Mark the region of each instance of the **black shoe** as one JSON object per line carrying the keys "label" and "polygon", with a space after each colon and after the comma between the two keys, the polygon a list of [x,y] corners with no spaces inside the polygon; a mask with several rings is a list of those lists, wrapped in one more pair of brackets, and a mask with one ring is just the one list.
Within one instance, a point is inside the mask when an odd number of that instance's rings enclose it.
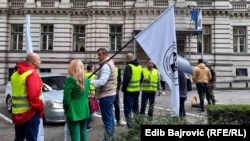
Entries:
{"label": "black shoe", "polygon": [[203,109],[199,109],[198,112],[205,112],[205,110]]}

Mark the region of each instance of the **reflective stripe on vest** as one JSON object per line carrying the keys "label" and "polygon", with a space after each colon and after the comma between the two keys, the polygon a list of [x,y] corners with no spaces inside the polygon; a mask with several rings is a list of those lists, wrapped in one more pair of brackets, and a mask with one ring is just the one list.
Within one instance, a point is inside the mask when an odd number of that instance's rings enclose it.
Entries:
{"label": "reflective stripe on vest", "polygon": [[135,92],[140,91],[140,82],[141,78],[142,68],[140,65],[136,66],[135,66],[131,64],[128,65],[130,66],[132,70],[132,74],[131,79],[128,85],[127,90],[129,92]]}
{"label": "reflective stripe on vest", "polygon": [[144,82],[143,80],[142,85],[142,91],[157,91],[157,88],[158,78],[159,80],[158,75],[158,71],[156,69],[152,68],[152,71],[149,71],[148,68],[144,68],[143,71],[143,76],[144,78],[148,78],[149,81]]}
{"label": "reflective stripe on vest", "polygon": [[26,80],[27,76],[31,74],[33,71],[34,70],[29,70],[20,75],[17,71],[11,76],[12,92],[12,113],[14,114],[18,114],[23,113],[27,111],[31,108],[29,104],[27,99],[26,84]]}
{"label": "reflective stripe on vest", "polygon": [[[90,84],[90,91],[95,93],[95,86],[92,84]],[[90,80],[94,80],[96,76],[95,74],[93,75],[88,79]],[[88,77],[93,73],[91,72],[86,72],[85,75],[87,77]]]}

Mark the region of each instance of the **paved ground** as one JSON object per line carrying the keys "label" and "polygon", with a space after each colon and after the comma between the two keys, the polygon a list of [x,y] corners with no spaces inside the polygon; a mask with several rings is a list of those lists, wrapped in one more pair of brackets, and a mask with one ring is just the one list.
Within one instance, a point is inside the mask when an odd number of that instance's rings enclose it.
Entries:
{"label": "paved ground", "polygon": [[[250,104],[250,90],[215,90],[215,96],[217,100],[217,104]],[[2,114],[5,109],[4,96],[4,95],[0,88],[0,133],[1,141],[9,141],[14,140],[14,127],[11,123],[10,115]],[[45,125],[45,141],[63,141],[64,135],[64,125],[62,124],[58,124],[56,125]],[[103,124],[101,119],[101,115],[98,113],[94,115],[93,122],[92,121],[91,125],[93,128],[93,130],[89,131],[89,141],[101,141],[103,137],[104,127],[103,129]],[[201,120],[206,118],[206,112],[202,113],[198,112],[197,108],[192,108],[190,105],[191,97],[193,96],[197,96],[197,94],[196,90],[192,90],[194,91],[188,92],[188,98],[186,102],[186,105],[187,119],[194,122]],[[167,90],[166,95],[158,96],[156,98],[155,114],[162,112],[169,112],[171,111],[170,100],[170,94]],[[122,93],[120,94],[121,106],[121,117],[124,124],[125,124],[124,119],[123,112],[122,97]],[[127,130],[126,126],[120,127],[116,126],[115,128],[116,132],[119,132]]]}

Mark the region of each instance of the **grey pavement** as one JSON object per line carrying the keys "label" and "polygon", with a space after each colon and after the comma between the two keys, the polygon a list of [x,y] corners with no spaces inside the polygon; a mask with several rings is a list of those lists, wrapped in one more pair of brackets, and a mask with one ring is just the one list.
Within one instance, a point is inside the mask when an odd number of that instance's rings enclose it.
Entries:
{"label": "grey pavement", "polygon": [[[238,90],[230,90],[232,89],[224,90],[214,90],[216,101],[217,99],[217,104],[250,104],[250,89]],[[14,125],[11,123],[10,114],[3,114],[6,109],[3,90],[4,90],[5,86],[0,86],[0,133],[1,141],[7,141],[14,140]],[[191,107],[191,97],[196,96],[198,97],[196,89],[192,91],[188,92],[188,97],[186,103],[186,110],[187,120],[193,121],[195,123],[201,123],[198,121],[206,121],[206,112],[198,112],[198,109]],[[45,125],[45,141],[63,141],[64,135],[64,124],[58,124],[54,125]],[[94,130],[89,131],[89,141],[99,141],[103,138],[104,129],[100,113],[96,113],[91,124]],[[158,96],[156,97],[155,112],[155,116],[159,112],[171,112],[170,96],[170,92],[167,90],[165,95]],[[123,105],[122,103],[123,99],[123,95],[124,94],[120,93],[121,113],[121,118],[124,125],[125,123],[123,112]],[[127,130],[126,126],[121,127],[115,126],[115,132],[119,132]],[[205,104],[207,104],[206,101],[205,99]],[[7,116],[7,118],[4,117]]]}

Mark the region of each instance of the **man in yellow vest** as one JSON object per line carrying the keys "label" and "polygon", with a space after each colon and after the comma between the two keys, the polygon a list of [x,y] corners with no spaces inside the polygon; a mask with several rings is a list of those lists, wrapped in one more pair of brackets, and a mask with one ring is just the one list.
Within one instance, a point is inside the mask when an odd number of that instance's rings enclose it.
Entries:
{"label": "man in yellow vest", "polygon": [[21,61],[17,63],[17,71],[13,73],[11,77],[12,91],[12,120],[15,125],[15,140],[17,141],[26,139],[28,141],[36,141],[37,139],[38,131],[39,127],[40,119],[44,114],[44,105],[42,99],[42,81],[37,70],[40,66],[41,63],[39,55],[35,53],[28,53],[26,57],[26,61]]}
{"label": "man in yellow vest", "polygon": [[122,91],[124,94],[124,98],[123,102],[124,106],[124,113],[128,129],[133,127],[132,118],[132,112],[135,114],[139,114],[139,102],[140,84],[142,72],[142,68],[139,64],[136,58],[135,60],[134,57],[132,53],[128,53],[126,56],[126,62],[127,64],[124,71],[122,87]]}
{"label": "man in yellow vest", "polygon": [[116,97],[114,102],[115,116],[116,121],[117,125],[118,126],[122,126],[121,120],[120,117],[120,105],[119,94],[121,83],[121,72],[120,67],[119,69],[116,65],[116,75],[117,79],[116,88]]}
{"label": "man in yellow vest", "polygon": [[147,103],[149,100],[148,116],[152,118],[153,118],[154,107],[155,101],[156,92],[159,91],[159,93],[161,93],[160,76],[158,70],[153,67],[155,65],[149,57],[147,60],[147,67],[143,68],[143,74],[141,88],[142,91],[141,104],[140,114],[143,115],[145,115],[145,111],[147,106]]}

